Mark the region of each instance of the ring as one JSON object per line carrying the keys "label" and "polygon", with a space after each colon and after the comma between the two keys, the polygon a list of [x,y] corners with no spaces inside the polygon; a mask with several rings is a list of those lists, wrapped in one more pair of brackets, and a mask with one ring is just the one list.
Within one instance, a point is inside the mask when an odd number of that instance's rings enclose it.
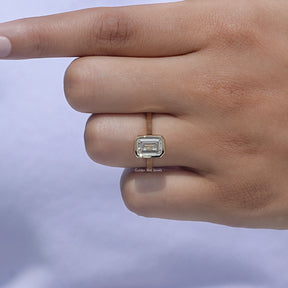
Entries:
{"label": "ring", "polygon": [[147,135],[141,136],[136,137],[134,148],[136,157],[139,158],[145,159],[147,160],[146,167],[146,172],[152,172],[154,171],[153,166],[153,158],[161,158],[165,153],[165,141],[163,137],[162,136],[154,135],[152,133],[152,112],[147,112],[146,117]]}

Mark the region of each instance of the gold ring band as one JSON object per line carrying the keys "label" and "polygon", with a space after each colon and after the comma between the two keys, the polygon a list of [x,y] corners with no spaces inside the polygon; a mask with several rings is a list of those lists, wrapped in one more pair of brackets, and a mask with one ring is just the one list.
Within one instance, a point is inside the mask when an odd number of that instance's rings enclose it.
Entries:
{"label": "gold ring band", "polygon": [[152,114],[153,113],[149,112],[147,113],[146,114],[146,129],[147,135],[152,135]]}
{"label": "gold ring band", "polygon": [[[152,135],[152,114],[153,113],[149,112],[147,113],[146,114],[146,125],[147,135]],[[148,158],[146,161],[146,172],[153,172],[153,158]]]}

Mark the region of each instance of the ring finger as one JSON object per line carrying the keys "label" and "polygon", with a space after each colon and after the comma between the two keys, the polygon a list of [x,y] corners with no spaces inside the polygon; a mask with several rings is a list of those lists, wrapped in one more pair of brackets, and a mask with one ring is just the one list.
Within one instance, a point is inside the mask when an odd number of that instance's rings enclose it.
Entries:
{"label": "ring finger", "polygon": [[[135,157],[134,150],[134,142],[137,136],[146,134],[145,114],[100,114],[91,116],[87,123],[85,133],[85,141],[87,153],[95,162],[109,166],[120,167],[145,167],[146,163],[144,159],[139,159]],[[204,131],[197,125],[185,124],[185,121],[171,115],[165,114],[153,115],[153,135],[162,135],[165,140],[166,152],[163,157],[154,159],[154,167],[175,166],[187,167],[199,173],[207,173],[212,169],[211,164],[211,159],[203,145],[208,137]],[[189,151],[186,150],[189,146]]]}

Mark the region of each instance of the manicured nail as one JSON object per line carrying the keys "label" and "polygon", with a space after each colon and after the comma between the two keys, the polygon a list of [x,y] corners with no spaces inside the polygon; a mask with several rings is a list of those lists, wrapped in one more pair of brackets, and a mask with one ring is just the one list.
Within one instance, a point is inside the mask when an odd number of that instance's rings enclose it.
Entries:
{"label": "manicured nail", "polygon": [[8,56],[9,56],[10,52],[11,54],[12,46],[10,40],[6,37],[2,36],[0,36],[0,58],[4,58]]}

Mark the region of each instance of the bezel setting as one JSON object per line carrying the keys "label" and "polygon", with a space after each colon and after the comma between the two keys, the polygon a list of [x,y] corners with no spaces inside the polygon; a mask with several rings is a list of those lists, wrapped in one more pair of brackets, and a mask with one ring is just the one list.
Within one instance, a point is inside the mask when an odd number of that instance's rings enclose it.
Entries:
{"label": "bezel setting", "polygon": [[134,150],[135,148],[135,154],[137,158],[142,158],[146,159],[155,158],[161,158],[165,153],[165,141],[163,137],[162,136],[146,135],[144,136],[138,136],[135,141],[135,145]]}

